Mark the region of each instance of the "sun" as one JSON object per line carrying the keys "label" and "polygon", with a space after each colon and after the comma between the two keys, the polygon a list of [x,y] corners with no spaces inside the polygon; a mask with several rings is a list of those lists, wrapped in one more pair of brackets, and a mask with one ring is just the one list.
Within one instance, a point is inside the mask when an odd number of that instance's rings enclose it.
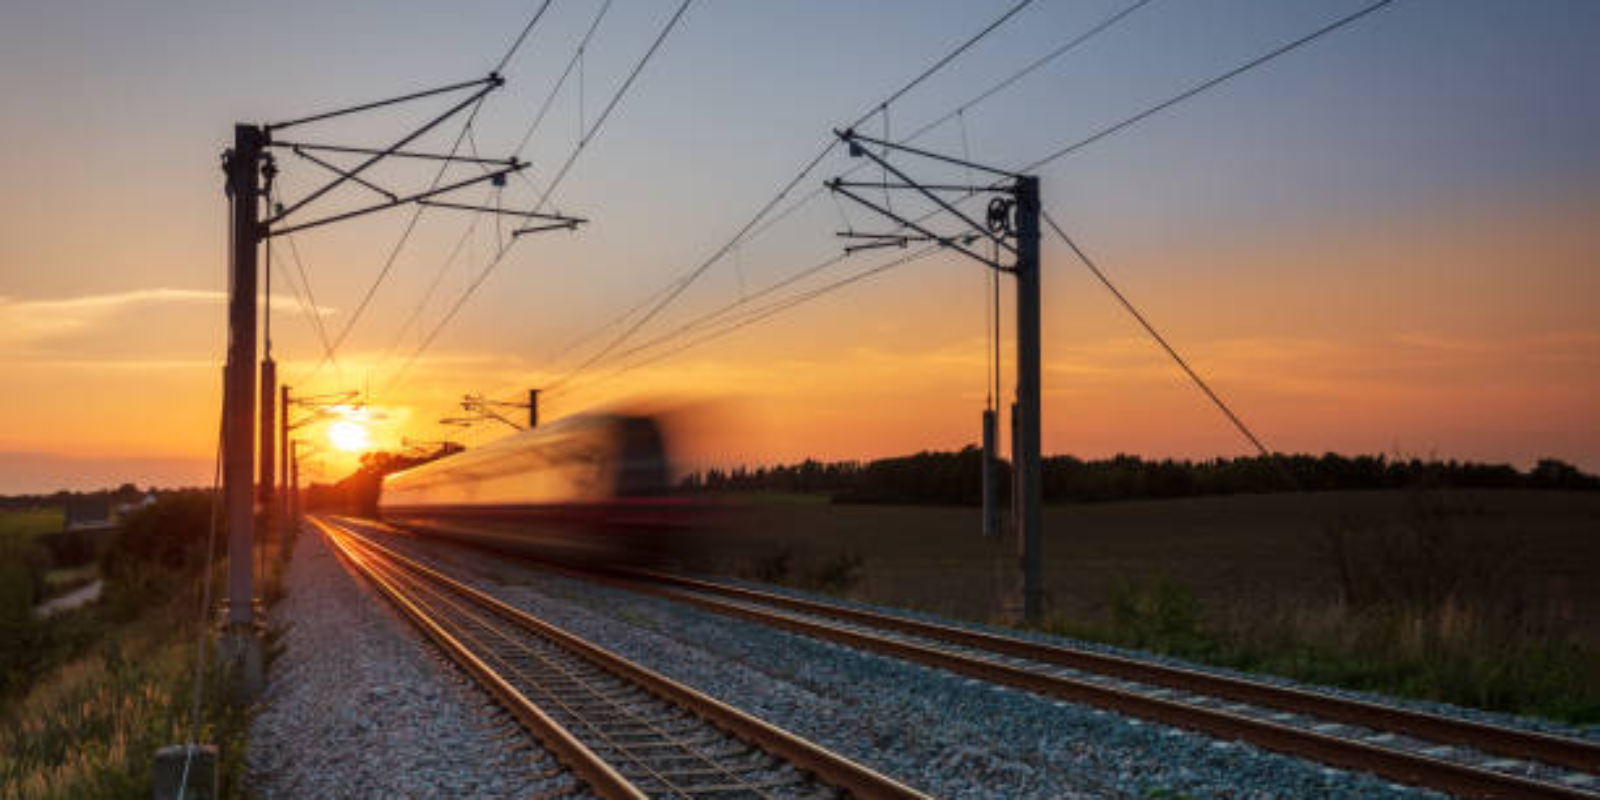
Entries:
{"label": "sun", "polygon": [[372,444],[368,429],[360,423],[350,420],[340,420],[330,425],[328,429],[328,438],[335,448],[343,452],[355,452],[364,451],[370,448]]}

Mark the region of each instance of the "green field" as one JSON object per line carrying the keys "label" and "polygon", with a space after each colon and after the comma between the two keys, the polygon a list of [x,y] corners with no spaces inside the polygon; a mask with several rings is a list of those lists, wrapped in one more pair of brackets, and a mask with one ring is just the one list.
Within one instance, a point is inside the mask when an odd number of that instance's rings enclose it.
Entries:
{"label": "green field", "polygon": [[[1044,571],[1050,612],[1046,626],[1065,633],[1317,680],[1483,706],[1600,721],[1600,554],[1600,493],[1507,490],[1438,492],[1376,491],[1235,496],[1055,506],[1045,508]],[[975,620],[1016,624],[1020,596],[1015,542],[982,539],[978,508],[753,503],[716,512],[717,524],[688,566]]]}
{"label": "green field", "polygon": [[63,516],[61,508],[42,508],[40,509],[0,510],[0,537],[13,536],[29,536],[61,530],[63,523]]}

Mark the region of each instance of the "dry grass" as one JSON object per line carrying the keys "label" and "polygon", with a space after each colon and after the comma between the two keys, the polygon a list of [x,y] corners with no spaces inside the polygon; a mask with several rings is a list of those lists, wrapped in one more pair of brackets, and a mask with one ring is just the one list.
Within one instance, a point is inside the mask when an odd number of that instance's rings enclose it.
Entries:
{"label": "dry grass", "polygon": [[193,651],[185,638],[171,636],[174,629],[185,629],[175,607],[156,610],[134,624],[110,633],[94,650],[61,666],[0,714],[0,796],[22,798],[129,797],[148,794],[150,764],[156,749],[179,739],[179,727],[185,713]]}
{"label": "dry grass", "polygon": [[[1600,716],[1600,558],[1600,494],[1503,490],[1439,492],[1419,511],[1416,493],[1384,491],[1218,497],[1046,507],[1045,575],[1052,625],[1062,632],[1322,682],[1579,720]],[[699,551],[685,559],[691,567],[818,588],[857,599],[982,621],[1017,623],[1016,545],[982,539],[978,509],[957,507],[835,506],[788,503],[723,510]],[[808,578],[849,555],[854,580],[825,588]],[[1340,531],[1346,545],[1343,570],[1332,543]],[[783,570],[769,569],[781,555]]]}
{"label": "dry grass", "polygon": [[[196,582],[163,571],[126,579],[99,603],[51,619],[47,624],[88,626],[97,631],[94,644],[50,669],[0,707],[0,798],[36,800],[59,798],[148,798],[154,751],[189,739],[198,587],[194,585],[158,600],[153,588]],[[251,709],[227,705],[227,677],[213,670],[213,654],[207,653],[200,741],[219,744],[223,797],[244,796],[243,759]],[[269,577],[265,591],[270,601],[282,596],[282,575],[294,538],[273,536],[268,549]],[[277,632],[271,632],[266,646],[269,659],[277,652]],[[212,571],[216,586],[222,586],[224,563]]]}

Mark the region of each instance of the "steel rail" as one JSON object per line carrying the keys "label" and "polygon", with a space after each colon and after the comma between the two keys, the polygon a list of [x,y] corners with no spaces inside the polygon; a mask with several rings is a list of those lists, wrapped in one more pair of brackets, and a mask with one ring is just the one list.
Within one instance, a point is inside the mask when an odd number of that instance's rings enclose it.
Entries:
{"label": "steel rail", "polygon": [[598,795],[608,800],[646,800],[647,796],[628,781],[591,750],[545,713],[410,600],[401,589],[382,576],[356,552],[347,534],[317,516],[309,516],[310,522],[326,536],[341,559],[370,582],[443,651],[489,692],[563,763]]}
{"label": "steel rail", "polygon": [[1225,699],[1299,713],[1318,718],[1409,735],[1428,740],[1590,772],[1600,772],[1600,743],[1493,725],[1198,670],[1045,643],[920,620],[653,571],[637,570],[621,574],[657,583],[878,627],[982,650],[1163,687],[1201,693]]}
{"label": "steel rail", "polygon": [[1547,798],[1567,800],[1594,800],[1600,796],[1576,788],[1308,730],[1281,723],[1042,672],[915,643],[880,636],[782,612],[766,610],[683,591],[652,586],[638,579],[626,580],[608,577],[614,583],[718,613],[867,651],[873,651],[958,674],[1221,737],[1246,741],[1261,747],[1343,768],[1372,773],[1398,782],[1443,790],[1459,796],[1487,800],[1510,798]]}
{"label": "steel rail", "polygon": [[710,696],[628,660],[539,619],[455,579],[366,538],[315,517],[312,521],[343,544],[352,544],[372,557],[380,558],[455,593],[530,632],[576,654],[622,680],[639,686],[659,699],[686,710],[724,732],[817,777],[822,782],[849,792],[853,797],[887,800],[927,800],[927,796],[886,776],[744,712]]}

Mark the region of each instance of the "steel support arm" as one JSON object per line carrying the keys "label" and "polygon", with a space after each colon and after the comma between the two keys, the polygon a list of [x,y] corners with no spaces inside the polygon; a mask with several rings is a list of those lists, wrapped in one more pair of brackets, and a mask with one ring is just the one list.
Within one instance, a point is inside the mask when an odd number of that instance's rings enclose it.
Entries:
{"label": "steel support arm", "polygon": [[[365,207],[300,224],[267,231],[262,235],[266,237],[275,237],[361,216],[417,201],[497,178],[524,168],[526,164],[519,165],[469,178],[444,186],[370,206]],[[277,219],[281,219],[283,215],[279,214]]]}
{"label": "steel support arm", "polygon": [[347,180],[359,175],[379,161],[391,155],[483,97],[503,83],[496,75],[494,80],[457,104],[405,136],[389,147],[370,156],[359,165],[312,192],[291,206],[268,219],[265,224],[270,225],[280,221],[341,185]]}
{"label": "steel support arm", "polygon": [[[962,221],[998,246],[1014,254],[1017,250],[1002,237],[996,236],[988,231],[986,227],[977,223],[947,201],[913,181],[910,177],[881,157],[863,149],[862,154],[872,160],[942,208]],[[841,181],[835,180],[833,184],[837,190],[841,185]]]}
{"label": "steel support arm", "polygon": [[496,88],[505,81],[497,72],[483,78],[416,92],[401,96],[358,105],[284,122],[270,124],[264,127],[269,132],[370,110],[486,84]]}
{"label": "steel support arm", "polygon": [[828,182],[828,187],[887,218],[924,236],[930,241],[935,241],[991,268],[1009,272],[1010,268],[972,251],[958,242],[958,237],[941,236],[923,227],[915,221],[907,219],[833,182]]}

